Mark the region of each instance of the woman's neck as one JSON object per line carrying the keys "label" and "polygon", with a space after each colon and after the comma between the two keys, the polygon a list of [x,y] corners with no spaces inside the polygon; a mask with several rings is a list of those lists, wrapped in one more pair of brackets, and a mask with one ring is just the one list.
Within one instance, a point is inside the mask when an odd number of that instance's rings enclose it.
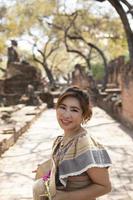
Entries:
{"label": "woman's neck", "polygon": [[73,138],[71,137],[75,136],[84,131],[84,128],[80,126],[78,128],[77,126],[74,130],[73,128],[73,131],[70,131],[64,132],[64,138],[67,138],[65,139],[69,138]]}

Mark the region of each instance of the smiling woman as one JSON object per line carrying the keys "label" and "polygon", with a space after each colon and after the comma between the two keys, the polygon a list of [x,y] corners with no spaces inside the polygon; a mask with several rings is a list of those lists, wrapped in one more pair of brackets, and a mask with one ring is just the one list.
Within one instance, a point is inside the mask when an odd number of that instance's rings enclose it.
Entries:
{"label": "smiling woman", "polygon": [[64,135],[69,136],[69,135],[73,135],[78,130],[80,130],[80,125],[82,122],[82,110],[78,101],[78,100],[73,97],[66,97],[58,107],[57,110],[57,116],[58,122],[60,126],[64,131]]}
{"label": "smiling woman", "polygon": [[[77,87],[70,87],[63,92],[60,96],[57,102],[56,109],[56,113],[58,122],[63,131],[63,136],[58,136],[53,145],[53,149],[52,153],[50,173],[49,182],[49,188],[50,194],[49,199],[56,200],[74,200],[72,199],[81,200],[94,200],[98,197],[110,192],[111,186],[109,177],[108,168],[111,164],[111,162],[108,154],[104,147],[93,139],[90,135],[88,130],[84,129],[83,124],[89,120],[92,116],[92,112],[90,106],[89,98],[87,93]],[[34,186],[33,191],[34,200],[40,200],[40,195],[46,200],[44,188],[45,180],[42,178],[35,182]]]}
{"label": "smiling woman", "polygon": [[[71,112],[72,110],[74,111],[70,113],[76,112],[81,113],[82,122],[88,121],[91,117],[92,113],[90,106],[89,98],[87,94],[87,93],[84,92],[77,87],[71,87],[69,88],[68,88],[67,92],[64,92],[59,98],[57,102],[56,108],[57,112],[58,115],[58,110],[61,106],[62,109],[60,110],[67,110],[71,108]],[[67,104],[63,105],[63,102],[67,100],[65,99],[67,99],[69,107],[70,108],[67,108]],[[57,114],[57,118],[58,120],[58,116]]]}

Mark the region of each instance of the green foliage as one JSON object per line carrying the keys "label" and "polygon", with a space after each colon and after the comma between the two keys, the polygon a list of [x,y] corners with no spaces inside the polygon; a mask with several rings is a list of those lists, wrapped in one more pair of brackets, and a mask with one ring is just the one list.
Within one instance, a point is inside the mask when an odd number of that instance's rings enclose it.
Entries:
{"label": "green foliage", "polygon": [[95,79],[96,80],[98,81],[103,79],[105,72],[103,65],[99,63],[95,63],[97,64],[93,64],[92,68],[92,72]]}

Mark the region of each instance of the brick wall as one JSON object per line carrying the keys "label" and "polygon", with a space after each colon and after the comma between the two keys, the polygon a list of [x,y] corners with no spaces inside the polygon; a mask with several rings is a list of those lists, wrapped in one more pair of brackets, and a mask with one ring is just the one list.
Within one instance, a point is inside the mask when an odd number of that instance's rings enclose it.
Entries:
{"label": "brick wall", "polygon": [[4,92],[4,80],[2,79],[0,79],[0,94],[1,96]]}
{"label": "brick wall", "polygon": [[132,80],[130,79],[128,83],[128,86],[124,81],[123,85],[121,97],[122,97],[122,116],[123,120],[124,120],[128,123],[129,121],[129,125],[133,125],[133,78]]}
{"label": "brick wall", "polygon": [[108,71],[107,82],[109,84],[113,84],[117,87],[121,87],[120,83],[121,84],[120,80],[121,76],[120,78],[121,74],[121,69],[125,64],[125,60],[124,56],[119,56],[119,57],[109,62],[107,67]]}
{"label": "brick wall", "polygon": [[[108,85],[110,83],[115,84],[115,87],[118,87],[120,90],[120,99],[117,100],[119,101],[112,101],[113,93],[108,93],[105,89],[106,94],[107,92],[106,97],[102,96],[99,97],[98,101],[98,105],[107,111],[110,115],[114,117],[125,125],[130,128],[133,128],[133,67],[131,63],[125,63],[124,65],[123,57],[119,57],[119,58],[111,62],[109,66],[112,71],[110,69],[111,74],[108,75]],[[111,76],[113,77],[112,80],[111,80]],[[113,82],[109,82],[110,80]],[[116,69],[114,68],[117,68],[117,71]]]}

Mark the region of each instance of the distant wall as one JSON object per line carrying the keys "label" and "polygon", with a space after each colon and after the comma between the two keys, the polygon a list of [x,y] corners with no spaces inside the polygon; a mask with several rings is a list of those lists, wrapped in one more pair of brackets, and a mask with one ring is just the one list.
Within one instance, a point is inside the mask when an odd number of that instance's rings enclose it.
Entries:
{"label": "distant wall", "polygon": [[115,86],[121,87],[121,71],[124,65],[125,65],[125,61],[124,56],[119,56],[119,57],[109,62],[107,66],[108,75],[107,76],[107,83],[109,84],[113,84]]}
{"label": "distant wall", "polygon": [[[119,57],[118,59],[114,60],[109,63],[109,68],[108,73],[109,71],[108,77],[107,88],[104,92],[99,95],[98,104],[101,107],[109,113],[109,114],[117,119],[130,128],[133,128],[133,65],[130,63],[124,63],[123,57]],[[114,89],[120,89],[120,92],[115,92]],[[108,90],[112,90],[112,92],[108,92]]]}
{"label": "distant wall", "polygon": [[132,126],[133,128],[133,70],[133,66],[130,65],[130,68],[128,63],[125,67],[125,70],[122,75],[122,90],[121,94],[122,104],[122,120],[126,122],[128,127]]}

